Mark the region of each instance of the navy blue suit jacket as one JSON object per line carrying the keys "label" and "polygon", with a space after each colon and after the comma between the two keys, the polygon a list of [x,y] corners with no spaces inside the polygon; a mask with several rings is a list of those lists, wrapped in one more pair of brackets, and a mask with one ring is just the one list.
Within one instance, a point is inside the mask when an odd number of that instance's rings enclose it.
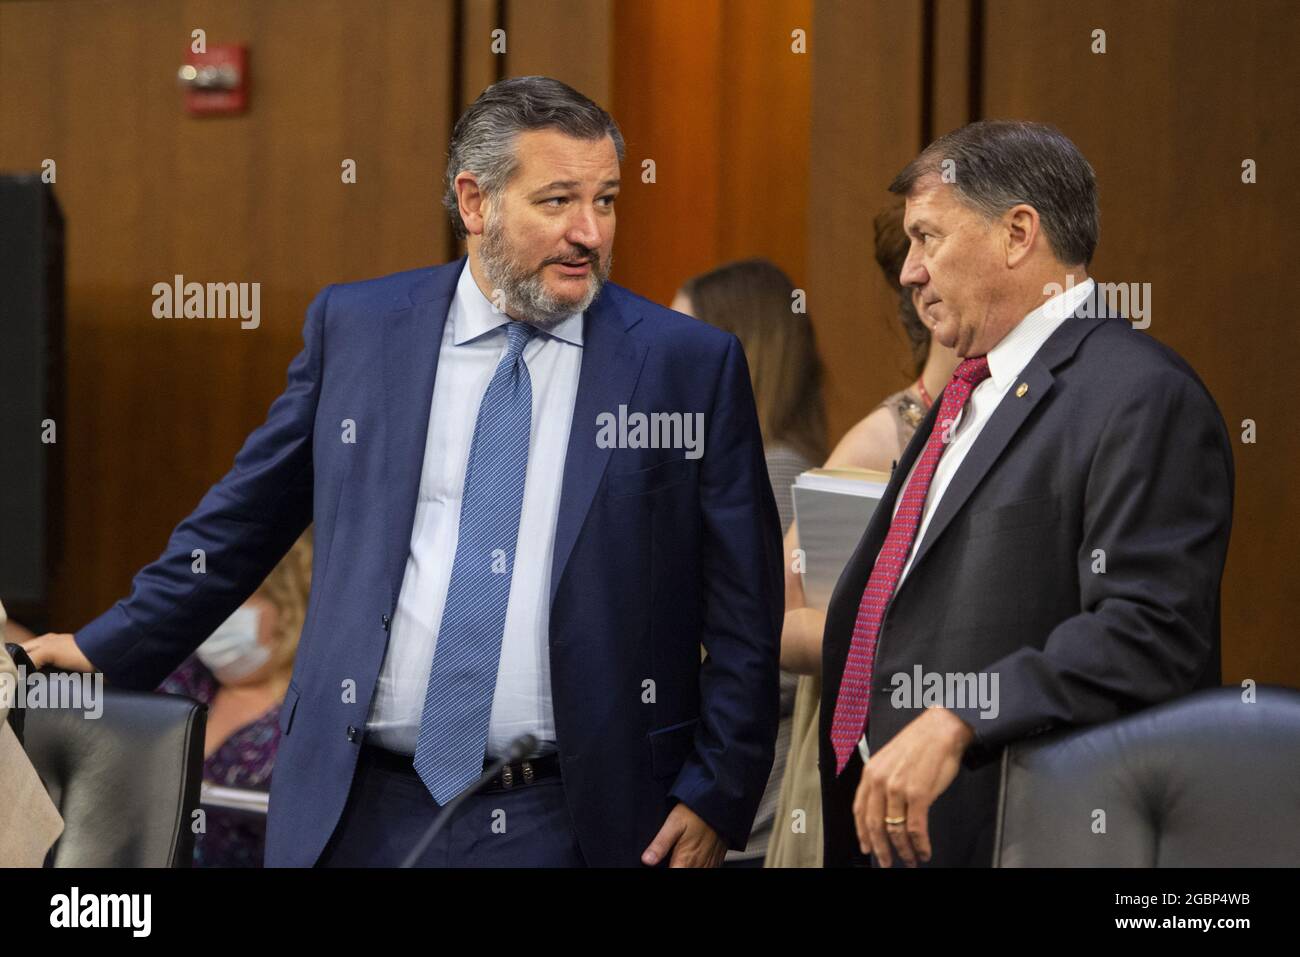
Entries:
{"label": "navy blue suit jacket", "polygon": [[[746,362],[736,337],[608,284],[585,315],[583,356],[566,460],[553,557],[549,646],[554,714],[567,800],[583,854],[590,865],[635,865],[676,801],[686,803],[736,848],[744,847],[772,762],[778,715],[778,659],[783,596],[780,534]],[[287,386],[222,478],[174,531],[161,557],[138,573],[130,595],[76,634],[81,651],[117,686],[151,690],[248,597],[313,519],[315,554],[310,600],[293,675],[281,712],[281,741],[273,778],[266,856],[267,865],[311,866],[331,836],[347,799],[407,560],[440,344],[461,261],[324,289],[308,308],[303,348],[289,368]],[[597,417],[624,405],[632,412],[704,413],[704,455],[689,459],[682,448],[600,448]],[[344,419],[354,420],[356,443],[341,442]],[[206,573],[193,571],[195,549],[205,553]]]}

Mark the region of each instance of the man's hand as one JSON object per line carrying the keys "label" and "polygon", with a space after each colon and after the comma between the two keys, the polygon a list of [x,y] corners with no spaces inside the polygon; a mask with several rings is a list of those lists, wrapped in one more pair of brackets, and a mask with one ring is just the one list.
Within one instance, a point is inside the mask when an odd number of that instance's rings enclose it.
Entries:
{"label": "man's hand", "polygon": [[717,867],[725,857],[726,846],[714,830],[688,807],[680,802],[673,807],[659,832],[642,856],[642,863],[653,867],[671,853],[669,867]]}
{"label": "man's hand", "polygon": [[[932,707],[913,720],[885,746],[870,756],[864,768],[853,806],[853,814],[862,853],[872,853],[881,866],[887,868],[892,865],[892,848],[908,866],[916,867],[918,859],[928,862],[932,852],[928,830],[928,809],[956,776],[962,754],[974,738],[973,731],[950,710]],[[906,822],[886,825],[886,817]]]}
{"label": "man's hand", "polygon": [[47,633],[19,643],[32,659],[37,669],[51,666],[59,670],[75,672],[90,672],[95,670],[94,665],[88,660],[75,643],[73,634],[55,633]]}

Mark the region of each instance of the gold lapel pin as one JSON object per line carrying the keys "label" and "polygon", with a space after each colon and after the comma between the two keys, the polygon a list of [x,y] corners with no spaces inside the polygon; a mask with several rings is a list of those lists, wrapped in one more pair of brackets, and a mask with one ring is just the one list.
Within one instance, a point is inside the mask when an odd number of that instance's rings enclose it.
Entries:
{"label": "gold lapel pin", "polygon": [[1015,394],[1018,398],[1023,397],[1027,394],[1028,390],[1028,384],[1022,382],[1018,387]]}

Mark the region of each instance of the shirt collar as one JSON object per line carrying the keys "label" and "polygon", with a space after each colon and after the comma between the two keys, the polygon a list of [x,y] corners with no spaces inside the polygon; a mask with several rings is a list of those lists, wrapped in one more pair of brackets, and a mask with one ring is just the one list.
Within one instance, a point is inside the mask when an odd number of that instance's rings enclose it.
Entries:
{"label": "shirt collar", "polygon": [[1064,321],[1072,315],[1091,294],[1095,283],[1089,278],[1077,286],[1068,286],[1025,316],[987,355],[991,377],[999,391],[1004,391],[1026,366],[1039,349]]}
{"label": "shirt collar", "polygon": [[[491,301],[487,298],[474,280],[469,264],[467,259],[458,281],[448,316],[453,325],[453,343],[458,346],[471,341],[512,321],[508,315],[494,311]],[[583,346],[583,314],[575,311],[549,330],[538,330],[552,337],[579,346]]]}

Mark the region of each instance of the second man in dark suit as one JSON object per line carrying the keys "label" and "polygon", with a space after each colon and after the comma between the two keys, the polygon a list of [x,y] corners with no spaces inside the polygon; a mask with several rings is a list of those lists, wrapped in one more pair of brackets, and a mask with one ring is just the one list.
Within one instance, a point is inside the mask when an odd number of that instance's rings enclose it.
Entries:
{"label": "second man in dark suit", "polygon": [[1074,145],[1056,129],[1032,123],[982,122],[965,127],[932,143],[889,187],[906,198],[905,226],[912,243],[900,280],[919,291],[937,338],[964,359],[912,439],[831,600],[824,641],[821,757],[826,865],[874,864],[988,865],[991,861],[998,782],[995,758],[1007,744],[1057,727],[1099,722],[1219,682],[1219,593],[1232,517],[1233,465],[1226,428],[1207,389],[1179,356],[1108,311],[1109,298],[1086,274],[1099,234],[1094,171]]}

